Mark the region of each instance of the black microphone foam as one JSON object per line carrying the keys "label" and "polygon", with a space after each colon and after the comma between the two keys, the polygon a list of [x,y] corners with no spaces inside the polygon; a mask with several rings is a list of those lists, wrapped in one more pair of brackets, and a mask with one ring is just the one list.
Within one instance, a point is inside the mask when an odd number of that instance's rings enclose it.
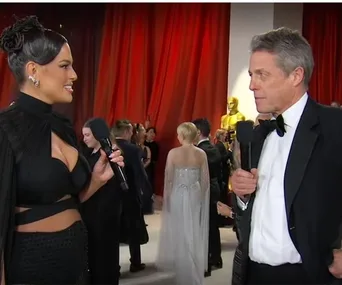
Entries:
{"label": "black microphone foam", "polygon": [[252,167],[251,166],[251,145],[253,138],[253,133],[254,123],[250,121],[241,121],[237,123],[237,127],[236,131],[237,139],[240,145],[240,151],[241,167],[243,170],[250,171]]}
{"label": "black microphone foam", "polygon": [[[109,128],[106,122],[106,121],[101,118],[94,118],[90,123],[90,128],[96,140],[100,143],[101,147],[106,154],[106,155],[109,161],[110,160],[109,156],[114,152],[110,138],[110,133]],[[128,185],[127,180],[123,171],[121,167],[115,163],[114,163],[110,161],[110,164],[113,171],[115,175],[120,181],[121,188],[124,190],[128,190]]]}
{"label": "black microphone foam", "polygon": [[94,136],[96,140],[100,141],[101,139],[105,139],[110,137],[110,133],[109,128],[106,122],[101,118],[94,118],[90,123],[90,127]]}
{"label": "black microphone foam", "polygon": [[254,126],[253,122],[249,121],[239,121],[237,124],[237,141],[238,139],[239,143],[246,144],[251,143],[253,139],[253,130]]}

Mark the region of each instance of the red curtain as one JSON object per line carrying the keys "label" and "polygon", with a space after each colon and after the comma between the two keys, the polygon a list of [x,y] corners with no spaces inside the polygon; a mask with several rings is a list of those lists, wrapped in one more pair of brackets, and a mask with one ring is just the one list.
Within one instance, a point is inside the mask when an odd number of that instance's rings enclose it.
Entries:
{"label": "red curtain", "polygon": [[[157,177],[163,177],[166,154],[176,143],[176,127],[182,122],[191,120],[197,117],[207,117],[212,124],[213,133],[219,126],[220,116],[225,112],[227,95],[230,5],[225,3],[197,4],[107,4],[96,89],[96,99],[94,105],[94,114],[105,118],[111,124],[118,118],[127,118],[135,122],[143,122],[149,116],[153,125],[157,128],[159,142],[161,149],[161,157],[157,167],[160,172]],[[162,179],[156,181],[161,191]]]}
{"label": "red curtain", "polygon": [[14,85],[15,87],[13,75],[8,67],[7,58],[7,57],[5,53],[0,52],[0,72],[1,76],[0,85],[0,107],[1,109],[7,107],[11,102],[11,101],[14,97]]}
{"label": "red curtain", "polygon": [[101,116],[107,119],[111,124],[115,119],[126,117],[134,121],[140,121],[145,119],[148,100],[148,95],[151,91],[151,77],[152,57],[149,55],[153,48],[151,43],[153,38],[151,33],[153,10],[153,5],[145,4],[108,4],[106,8],[105,20],[104,24],[101,51],[98,69],[96,91],[96,99],[94,103],[94,112],[95,116]]}
{"label": "red curtain", "polygon": [[312,97],[323,104],[330,104],[333,100],[342,103],[342,62],[341,58],[342,52],[342,41],[341,37],[342,27],[342,7],[338,4],[325,4],[321,3],[315,4],[306,4],[305,2],[303,12],[303,34],[312,46],[315,63],[315,66],[310,85],[309,92]]}

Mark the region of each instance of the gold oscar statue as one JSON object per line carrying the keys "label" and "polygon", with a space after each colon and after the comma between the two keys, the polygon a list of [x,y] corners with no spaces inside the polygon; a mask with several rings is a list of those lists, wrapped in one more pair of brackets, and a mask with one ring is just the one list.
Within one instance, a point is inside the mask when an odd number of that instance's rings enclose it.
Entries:
{"label": "gold oscar statue", "polygon": [[221,119],[221,128],[227,130],[230,135],[230,139],[233,140],[235,139],[236,131],[236,126],[237,122],[245,120],[245,116],[238,110],[238,99],[235,97],[229,97],[228,102],[228,107],[229,111],[228,114],[222,116]]}

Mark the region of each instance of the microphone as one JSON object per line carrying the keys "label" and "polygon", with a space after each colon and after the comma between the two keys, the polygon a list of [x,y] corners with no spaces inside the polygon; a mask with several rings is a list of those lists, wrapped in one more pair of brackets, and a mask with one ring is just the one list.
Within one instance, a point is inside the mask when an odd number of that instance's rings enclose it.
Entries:
{"label": "microphone", "polygon": [[[238,121],[236,131],[237,139],[240,145],[240,154],[241,168],[246,171],[250,172],[252,168],[251,149],[251,145],[253,138],[253,130],[254,126],[253,122],[249,121]],[[251,196],[249,195],[245,195],[245,198],[247,199]]]}
{"label": "microphone", "polygon": [[240,151],[241,167],[242,169],[250,172],[251,168],[251,145],[253,138],[253,122],[249,121],[238,121],[236,131],[237,139],[240,145]]}
{"label": "microphone", "polygon": [[101,147],[106,154],[107,157],[110,163],[110,165],[116,177],[119,179],[121,188],[126,191],[129,189],[126,177],[125,176],[122,169],[118,164],[111,162],[109,157],[114,151],[112,147],[112,143],[110,139],[110,135],[109,128],[107,124],[104,120],[100,118],[97,118],[92,120],[90,124],[90,128],[96,140],[100,143]]}

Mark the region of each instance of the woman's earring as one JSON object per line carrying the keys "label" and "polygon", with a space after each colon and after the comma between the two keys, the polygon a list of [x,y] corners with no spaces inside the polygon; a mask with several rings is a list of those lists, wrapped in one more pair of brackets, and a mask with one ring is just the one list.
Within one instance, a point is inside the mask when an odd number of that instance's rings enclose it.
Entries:
{"label": "woman's earring", "polygon": [[33,76],[29,76],[28,79],[29,77],[29,81],[30,79],[33,83],[35,87],[39,87],[40,83],[40,81],[35,79]]}

